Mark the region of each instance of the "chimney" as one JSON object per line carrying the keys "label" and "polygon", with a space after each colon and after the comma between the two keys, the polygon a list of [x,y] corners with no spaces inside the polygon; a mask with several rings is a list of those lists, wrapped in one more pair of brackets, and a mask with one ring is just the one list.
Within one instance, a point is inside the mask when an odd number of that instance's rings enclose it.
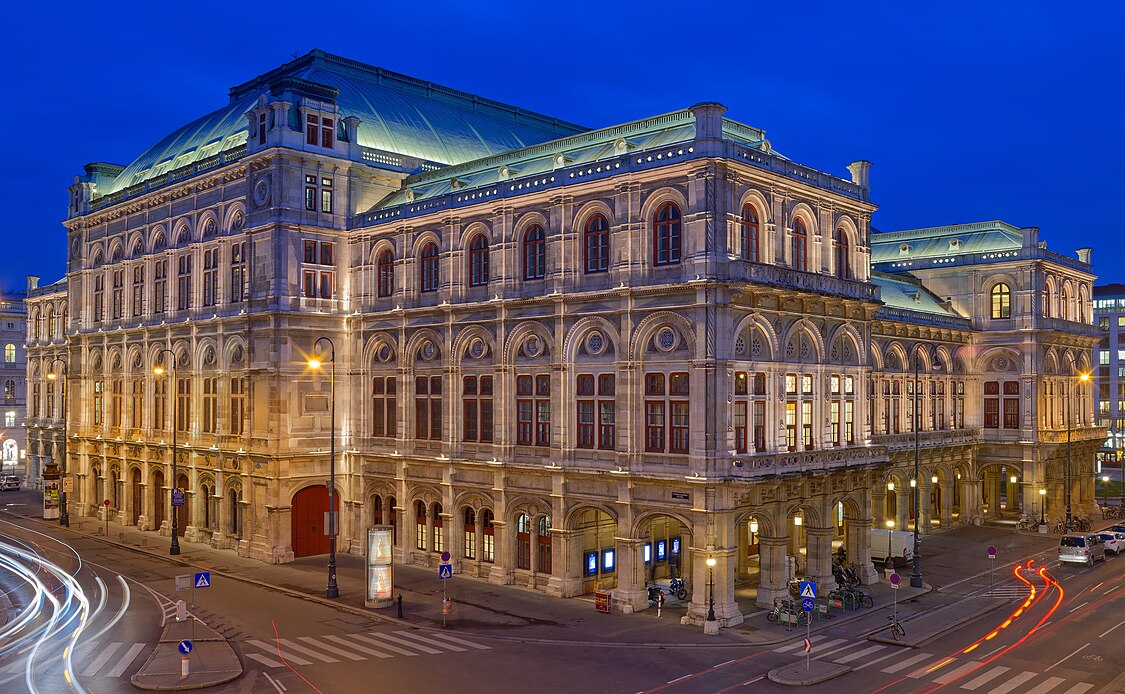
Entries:
{"label": "chimney", "polygon": [[1092,248],[1083,248],[1077,249],[1077,256],[1080,262],[1087,264],[1091,264]]}
{"label": "chimney", "polygon": [[851,174],[852,182],[855,183],[865,189],[869,189],[870,185],[870,177],[869,173],[872,166],[871,162],[864,160],[858,160],[848,165],[848,169]]}
{"label": "chimney", "polygon": [[26,276],[27,284],[27,288],[29,292],[38,288],[39,276],[29,275]]}

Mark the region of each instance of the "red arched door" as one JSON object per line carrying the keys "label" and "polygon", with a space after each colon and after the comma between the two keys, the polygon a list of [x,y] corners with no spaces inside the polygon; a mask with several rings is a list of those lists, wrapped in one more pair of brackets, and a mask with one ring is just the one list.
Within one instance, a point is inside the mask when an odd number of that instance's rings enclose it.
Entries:
{"label": "red arched door", "polygon": [[[304,488],[294,496],[291,513],[292,523],[292,546],[295,558],[329,553],[329,538],[325,533],[326,529],[324,516],[329,508],[327,487],[320,485]],[[339,499],[336,494],[334,511],[339,509]]]}

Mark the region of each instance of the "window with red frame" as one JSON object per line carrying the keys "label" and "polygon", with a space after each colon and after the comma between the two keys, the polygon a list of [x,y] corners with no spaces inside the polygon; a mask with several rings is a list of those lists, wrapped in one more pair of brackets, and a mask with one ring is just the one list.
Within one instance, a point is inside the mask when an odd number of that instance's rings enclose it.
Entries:
{"label": "window with red frame", "polygon": [[1019,399],[1020,389],[1019,381],[1006,381],[1003,385],[1003,427],[1006,429],[1020,429],[1020,403]]}
{"label": "window with red frame", "polygon": [[690,395],[689,374],[685,372],[675,372],[667,375],[667,389],[665,389],[666,378],[664,373],[649,373],[645,375],[645,412],[646,450],[652,452],[688,453],[690,425],[689,424]]}
{"label": "window with red frame", "polygon": [[607,219],[603,215],[597,214],[592,216],[587,220],[584,231],[584,264],[586,273],[604,272],[608,270],[610,245],[609,226]]}
{"label": "window with red frame", "polygon": [[521,445],[550,446],[550,374],[537,374],[535,375],[518,375],[516,381],[516,400],[517,418],[516,444]]}
{"label": "window with red frame", "polygon": [[984,383],[984,428],[1000,429],[1000,382],[996,381],[990,381]]}
{"label": "window with red frame", "polygon": [[537,572],[549,575],[552,571],[551,552],[551,540],[550,519],[546,516],[539,517],[537,531],[538,557]]}
{"label": "window with red frame", "polygon": [[578,436],[577,447],[591,449],[596,447],[602,449],[613,449],[615,445],[615,376],[611,374],[594,375],[590,374],[579,374],[576,383]]}
{"label": "window with red frame", "polygon": [[521,514],[517,517],[516,540],[516,569],[530,570],[531,549],[530,532],[530,518],[525,514]]}
{"label": "window with red frame", "polygon": [[748,204],[743,206],[741,220],[741,259],[757,262],[759,245],[759,222],[757,214],[752,205]]}
{"label": "window with red frame", "polygon": [[309,145],[332,148],[334,140],[334,121],[332,118],[322,117],[312,114],[306,114],[306,143]]}
{"label": "window with red frame", "polygon": [[393,256],[390,250],[384,250],[379,256],[377,262],[377,293],[379,297],[388,297],[393,293],[394,285],[394,265]]}
{"label": "window with red frame", "polygon": [[481,234],[474,237],[470,244],[469,255],[470,286],[485,286],[489,280],[489,246],[485,235]]}
{"label": "window with red frame", "polygon": [[420,288],[421,292],[431,292],[438,290],[439,274],[439,256],[437,244],[431,242],[424,247],[421,254]]}
{"label": "window with red frame", "polygon": [[372,435],[376,437],[383,437],[394,438],[397,434],[396,377],[380,377],[372,378]]}
{"label": "window with red frame", "polygon": [[679,208],[674,203],[666,202],[657,209],[653,225],[653,259],[654,265],[659,266],[679,263],[681,259],[681,217]]}
{"label": "window with red frame", "polygon": [[493,441],[493,379],[491,375],[474,376],[463,376],[463,440],[469,442],[478,442],[487,443]]}
{"label": "window with red frame", "polygon": [[799,270],[803,271],[807,269],[807,232],[803,221],[799,218],[794,220],[792,235],[792,244],[791,249],[793,268]]}
{"label": "window with red frame", "polygon": [[417,439],[428,440],[442,440],[442,382],[440,376],[420,376],[415,378],[415,434]]}
{"label": "window with red frame", "polygon": [[851,279],[851,274],[849,256],[849,246],[846,234],[843,229],[837,229],[834,240],[835,264],[836,276],[843,279]]}
{"label": "window with red frame", "polygon": [[523,264],[525,280],[542,279],[545,275],[545,234],[543,228],[537,224],[533,224],[525,231],[523,239]]}

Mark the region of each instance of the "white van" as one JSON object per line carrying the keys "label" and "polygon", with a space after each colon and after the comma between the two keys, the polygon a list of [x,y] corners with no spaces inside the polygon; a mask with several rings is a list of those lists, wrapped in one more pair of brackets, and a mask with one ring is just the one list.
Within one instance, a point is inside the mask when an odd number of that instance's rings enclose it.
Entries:
{"label": "white van", "polygon": [[1105,561],[1105,545],[1096,534],[1085,534],[1081,535],[1063,535],[1060,539],[1058,554],[1060,563],[1068,562],[1081,563],[1091,567],[1096,560]]}

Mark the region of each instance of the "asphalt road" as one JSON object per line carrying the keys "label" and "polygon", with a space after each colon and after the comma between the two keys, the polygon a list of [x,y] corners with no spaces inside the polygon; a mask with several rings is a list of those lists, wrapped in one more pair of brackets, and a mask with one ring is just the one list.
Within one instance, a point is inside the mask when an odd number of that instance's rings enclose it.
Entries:
{"label": "asphalt road", "polygon": [[[762,647],[725,639],[709,645],[678,643],[593,644],[589,625],[574,629],[573,638],[538,639],[478,629],[422,629],[359,614],[235,580],[214,576],[211,588],[195,591],[193,614],[227,637],[245,662],[245,676],[212,692],[346,692],[385,691],[450,693],[661,692],[792,691],[765,678],[769,670],[801,660],[802,633],[794,632],[791,640]],[[818,692],[905,692],[958,691],[1046,694],[1097,692],[1119,675],[1125,656],[1125,562],[1124,556],[1090,568],[1054,565],[1054,540],[995,528],[964,528],[925,540],[926,580],[939,589],[918,601],[929,610],[971,598],[993,607],[974,620],[917,648],[870,641],[867,636],[885,632],[887,610],[878,610],[815,635],[813,657],[850,664],[854,672],[808,689]],[[175,591],[175,577],[194,569],[176,558],[146,555],[61,528],[0,514],[0,541],[29,547],[73,576],[90,606],[68,669],[80,690],[99,693],[135,691],[127,680],[154,650],[162,619],[171,618],[176,598],[192,599],[191,591]],[[62,629],[41,644],[34,660],[28,642],[12,647],[20,633],[0,640],[0,692],[68,690],[64,657],[71,629]],[[13,605],[6,611],[9,623],[35,602],[36,591],[9,568],[0,567],[0,586]],[[24,629],[27,633],[50,622],[46,607]],[[924,614],[904,623],[908,632],[926,627]],[[1000,550],[998,560],[989,560],[982,548],[991,542]],[[760,615],[749,620],[746,629],[769,628]],[[48,587],[61,600],[61,581],[53,578]]]}

